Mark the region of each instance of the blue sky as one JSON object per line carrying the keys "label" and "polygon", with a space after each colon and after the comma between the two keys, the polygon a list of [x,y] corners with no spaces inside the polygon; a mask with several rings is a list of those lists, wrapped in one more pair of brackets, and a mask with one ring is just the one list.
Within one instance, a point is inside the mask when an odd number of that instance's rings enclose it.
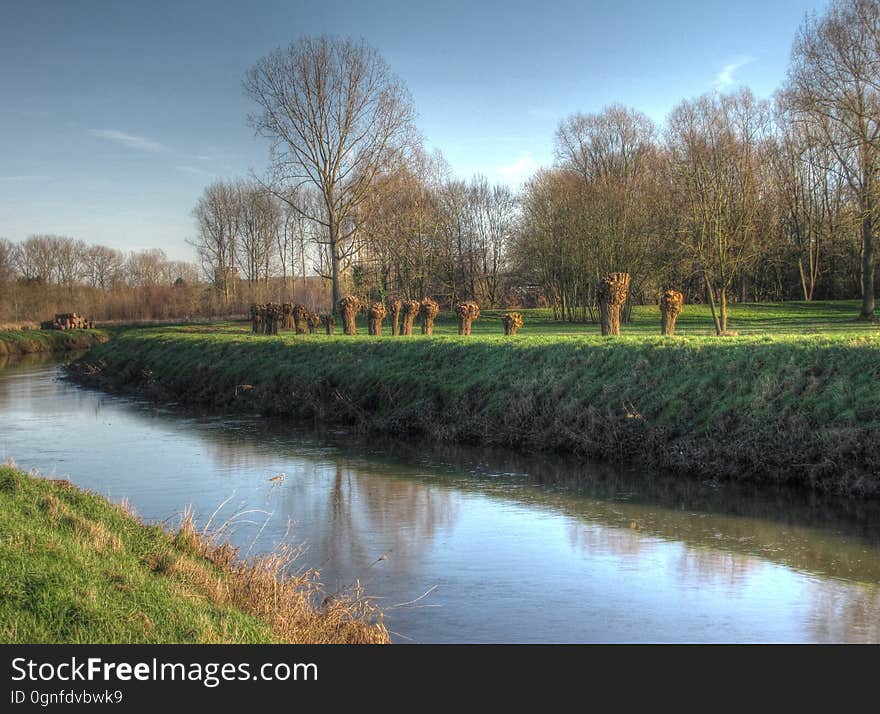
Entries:
{"label": "blue sky", "polygon": [[823,9],[825,0],[658,1],[434,2],[259,0],[248,2],[170,2],[1,0],[0,33],[0,236],[19,241],[32,233],[58,233],[127,250],[161,247],[173,258],[192,259],[186,239],[194,233],[191,210],[204,186],[216,178],[241,176],[266,169],[267,147],[247,126],[246,116],[251,107],[240,86],[245,71],[264,54],[305,34],[329,33],[362,37],[377,48],[410,89],[417,109],[419,127],[431,146],[441,150],[459,177],[478,173],[515,186],[538,166],[551,164],[553,132],[561,119],[575,111],[593,112],[614,101],[635,107],[660,122],[678,101],[712,90],[750,86],[758,96],[769,97],[784,79],[793,37],[806,12]]}

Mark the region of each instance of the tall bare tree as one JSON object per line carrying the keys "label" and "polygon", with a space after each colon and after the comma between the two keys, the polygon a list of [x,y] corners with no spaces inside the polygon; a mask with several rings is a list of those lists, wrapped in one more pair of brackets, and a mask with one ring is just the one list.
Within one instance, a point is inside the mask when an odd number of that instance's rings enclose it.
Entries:
{"label": "tall bare tree", "polygon": [[691,249],[695,264],[702,275],[718,335],[727,330],[728,302],[731,287],[750,257],[755,242],[761,205],[763,155],[769,123],[769,108],[765,102],[757,101],[748,89],[726,95],[706,94],[693,101],[684,100],[672,111],[667,128],[667,144],[673,179],[687,211],[682,217],[679,228],[680,241]]}
{"label": "tall bare tree", "polygon": [[223,294],[226,303],[235,292],[235,248],[240,216],[240,186],[234,182],[218,181],[206,187],[193,212],[197,225],[198,234],[193,244],[198,254],[205,272]]}
{"label": "tall bare tree", "polygon": [[270,139],[273,182],[282,198],[294,187],[310,183],[318,189],[323,201],[322,211],[307,217],[326,228],[326,241],[330,256],[334,307],[340,296],[340,274],[343,261],[353,253],[356,230],[354,212],[368,197],[375,180],[382,170],[401,159],[413,135],[412,123],[414,111],[409,94],[376,50],[361,41],[320,36],[303,38],[284,49],[278,49],[260,60],[248,73],[244,82],[246,92],[260,107],[249,119],[257,133]]}
{"label": "tall bare tree", "polygon": [[800,30],[794,44],[786,94],[795,114],[800,113],[820,129],[859,205],[862,252],[862,295],[861,318],[872,319],[875,311],[874,278],[875,270],[874,243],[877,221],[877,174],[880,169],[880,3],[876,0],[834,0],[824,16],[807,18]]}

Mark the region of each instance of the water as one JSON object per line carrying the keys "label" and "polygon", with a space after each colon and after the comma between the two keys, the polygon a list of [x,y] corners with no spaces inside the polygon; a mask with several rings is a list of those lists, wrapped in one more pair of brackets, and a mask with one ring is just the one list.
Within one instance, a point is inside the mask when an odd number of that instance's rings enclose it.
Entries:
{"label": "water", "polygon": [[771,491],[657,477],[557,459],[399,441],[363,440],[339,431],[318,432],[260,418],[198,415],[83,389],[60,380],[58,363],[46,358],[9,363],[0,370],[0,457],[55,478],[64,478],[116,500],[127,499],[140,515],[151,522],[175,517],[190,503],[201,522],[232,520],[234,541],[254,554],[285,538],[303,546],[302,567],[318,567],[329,592],[359,582],[383,609],[396,642],[880,642],[880,504],[826,499],[790,491]]}

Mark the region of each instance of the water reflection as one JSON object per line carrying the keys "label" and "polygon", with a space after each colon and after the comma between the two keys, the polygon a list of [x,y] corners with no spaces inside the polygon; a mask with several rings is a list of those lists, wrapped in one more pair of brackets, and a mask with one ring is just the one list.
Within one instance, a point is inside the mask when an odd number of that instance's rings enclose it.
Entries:
{"label": "water reflection", "polygon": [[[57,380],[57,366],[46,359],[11,362],[0,373],[0,453],[12,455],[21,465],[72,480],[117,499],[127,497],[146,518],[162,519],[192,503],[203,522],[227,497],[231,500],[219,518],[242,508],[266,512],[254,525],[241,524],[233,535],[239,544],[266,549],[285,536],[292,521],[295,537],[308,545],[303,564],[319,567],[330,590],[359,581],[386,606],[389,625],[400,641],[874,641],[880,640],[880,506],[783,490],[708,484],[593,465],[575,466],[563,459],[362,438],[334,430],[319,432],[255,417],[224,418],[165,409],[78,388]],[[431,595],[414,606],[393,607],[430,591]]]}

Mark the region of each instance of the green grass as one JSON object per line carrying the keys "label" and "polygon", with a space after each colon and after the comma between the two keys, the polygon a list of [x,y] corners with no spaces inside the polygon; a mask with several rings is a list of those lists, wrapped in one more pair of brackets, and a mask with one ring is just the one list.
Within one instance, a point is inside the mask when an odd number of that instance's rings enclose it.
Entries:
{"label": "green grass", "polygon": [[189,520],[175,533],[143,524],[124,509],[66,483],[32,477],[10,466],[0,466],[0,643],[241,643],[363,641],[388,640],[382,625],[363,624],[359,618],[366,612],[350,605],[345,613],[315,612],[310,603],[311,583],[277,577],[280,560],[269,558],[252,567],[235,560],[235,552],[226,546],[216,547],[195,532]]}
{"label": "green grass", "polygon": [[94,330],[37,330],[5,329],[0,331],[0,356],[11,355],[82,350],[88,349],[94,345],[109,339],[108,331],[98,329]]}
{"label": "green grass", "polygon": [[481,443],[529,451],[572,452],[582,457],[630,461],[699,476],[790,483],[845,494],[880,495],[880,390],[880,332],[875,325],[856,321],[856,303],[783,304],[734,306],[730,325],[741,337],[714,338],[707,309],[687,305],[675,338],[660,337],[657,307],[640,307],[620,338],[601,338],[597,326],[552,322],[545,311],[525,311],[526,325],[515,338],[503,337],[498,313],[484,312],[470,337],[458,337],[452,316],[440,316],[434,338],[283,334],[276,337],[250,334],[247,323],[224,323],[131,330],[94,349],[77,371],[84,380],[114,388],[133,389],[159,398],[206,406],[347,423],[412,438]]}

